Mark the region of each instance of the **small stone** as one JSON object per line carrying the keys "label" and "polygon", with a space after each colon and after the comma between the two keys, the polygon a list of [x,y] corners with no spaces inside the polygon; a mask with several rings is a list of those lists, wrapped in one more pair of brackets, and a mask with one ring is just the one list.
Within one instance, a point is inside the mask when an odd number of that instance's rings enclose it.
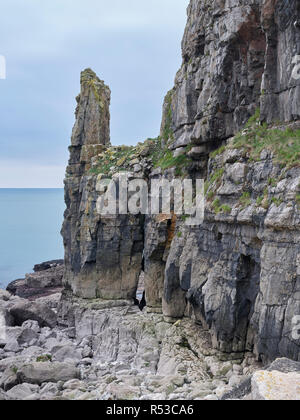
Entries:
{"label": "small stone", "polygon": [[41,332],[41,329],[38,322],[37,321],[27,320],[29,321],[25,321],[22,325],[22,329],[26,330],[27,329],[33,330],[34,332],[39,333]]}

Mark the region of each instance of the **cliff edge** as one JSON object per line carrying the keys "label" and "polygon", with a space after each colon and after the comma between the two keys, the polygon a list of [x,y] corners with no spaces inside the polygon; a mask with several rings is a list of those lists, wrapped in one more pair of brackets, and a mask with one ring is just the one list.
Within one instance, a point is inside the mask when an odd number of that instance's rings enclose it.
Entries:
{"label": "cliff edge", "polygon": [[[241,358],[249,351],[265,364],[281,356],[300,361],[300,339],[297,328],[297,320],[300,314],[300,194],[300,73],[300,6],[297,0],[216,0],[212,2],[191,0],[188,10],[188,20],[182,44],[183,63],[176,76],[174,88],[167,94],[163,108],[163,118],[160,136],[133,147],[111,147],[109,141],[109,89],[89,70],[82,73],[80,94],[65,187],[67,208],[62,232],[65,246],[65,285],[74,295],[86,299],[135,299],[140,275],[144,272],[147,312],[163,313],[165,321],[173,322],[184,317],[190,318],[210,332],[213,347],[234,358]],[[154,179],[205,178],[206,204],[204,222],[198,226],[186,226],[184,219],[173,214],[100,216],[97,210],[97,201],[103,193],[96,186],[102,179],[118,177],[121,171],[129,179],[139,178],[149,182]]]}

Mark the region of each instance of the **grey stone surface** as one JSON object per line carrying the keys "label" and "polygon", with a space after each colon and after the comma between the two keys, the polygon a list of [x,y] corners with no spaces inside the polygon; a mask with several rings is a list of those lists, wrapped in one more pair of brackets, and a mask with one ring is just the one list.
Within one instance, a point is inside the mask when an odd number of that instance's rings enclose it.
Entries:
{"label": "grey stone surface", "polygon": [[35,363],[26,364],[20,367],[17,372],[17,378],[20,383],[26,383],[35,384],[39,385],[45,382],[53,382],[66,381],[77,378],[79,376],[79,372],[74,365],[66,363],[52,362],[33,362]]}
{"label": "grey stone surface", "polygon": [[[97,177],[88,176],[91,159],[104,150],[110,145],[109,130],[109,114],[110,92],[108,87],[103,84],[91,70],[85,70],[81,76],[81,91],[78,101],[78,107],[76,113],[76,120],[72,135],[70,159],[65,182],[65,195],[67,207],[62,232],[64,238],[66,267],[64,280],[72,289],[75,294],[87,298],[100,297],[110,299],[125,299],[135,297],[139,275],[136,273],[141,268],[143,239],[142,230],[143,218],[134,216],[110,217],[100,217],[96,210],[97,199],[101,196],[96,187]],[[102,127],[100,135],[94,135],[94,127]],[[96,94],[93,86],[97,87]]]}
{"label": "grey stone surface", "polygon": [[5,391],[7,391],[12,388],[18,384],[18,379],[16,373],[16,369],[13,367],[8,367],[4,372],[1,377],[0,384],[0,388],[1,388]]}
{"label": "grey stone surface", "polygon": [[7,396],[12,399],[15,400],[25,400],[26,398],[31,396],[39,391],[39,387],[31,384],[29,384],[23,383],[25,384],[21,384],[17,385],[7,392]]}
{"label": "grey stone surface", "polygon": [[47,296],[62,290],[62,281],[64,269],[64,264],[62,260],[53,260],[45,263],[37,264],[34,268],[35,272],[30,274],[25,274],[25,279],[19,279],[12,282],[7,286],[7,290],[12,294],[24,298],[36,299],[43,296]]}
{"label": "grey stone surface", "polygon": [[18,303],[10,308],[10,313],[12,316],[16,325],[22,325],[24,321],[30,320],[37,321],[41,327],[54,327],[57,321],[55,312],[48,307],[48,305],[36,302],[25,301]]}
{"label": "grey stone surface", "polygon": [[284,373],[295,372],[296,372],[300,373],[300,362],[298,362],[285,358],[279,358],[281,359],[277,359],[273,362],[271,364],[267,369],[269,371],[276,371]]}
{"label": "grey stone surface", "polygon": [[[276,120],[290,121],[299,119],[300,80],[292,77],[294,68],[293,61],[300,48],[299,27],[294,24],[300,16],[299,2],[295,0],[279,1],[268,0],[264,1],[254,0],[213,1],[210,5],[203,1],[191,0],[188,9],[188,20],[182,44],[183,63],[176,76],[171,105],[172,113],[172,126],[174,133],[174,148],[189,144],[199,145],[203,147],[202,154],[207,154],[215,145],[230,137],[243,127],[258,105],[260,104],[262,119],[268,122]],[[165,109],[166,114],[170,111]]]}
{"label": "grey stone surface", "polygon": [[[108,157],[122,151],[122,147],[110,147],[109,124],[110,89],[88,68],[81,74],[81,93],[77,99],[76,120],[71,139],[70,158],[65,181],[65,199],[67,207],[62,232],[65,249],[64,291],[61,298],[34,303],[54,308],[55,322],[39,318],[26,301],[0,293],[0,308],[13,328],[0,346],[0,373],[3,389],[13,388],[15,379],[42,385],[39,393],[25,387],[10,391],[11,398],[84,400],[101,399],[269,399],[265,392],[273,377],[276,383],[271,395],[294,396],[298,378],[298,363],[287,359],[300,360],[300,342],[295,330],[294,316],[300,314],[299,282],[300,278],[300,217],[298,201],[300,178],[300,167],[282,168],[270,150],[261,150],[260,159],[252,159],[248,148],[234,149],[231,137],[241,129],[259,105],[261,109],[261,120],[293,129],[299,127],[300,79],[294,78],[294,56],[300,54],[300,26],[294,24],[300,12],[297,0],[215,0],[211,2],[191,0],[188,10],[188,20],[182,44],[183,64],[164,103],[160,143],[151,140],[137,146],[126,167],[128,179],[174,179],[178,168],[156,168],[153,161],[157,145],[168,148],[174,159],[190,158],[184,170],[193,178],[205,178],[207,193],[204,223],[193,227],[186,225],[184,218],[169,214],[102,217],[97,212],[97,201],[103,194],[97,186],[102,179],[116,175],[122,165],[116,159],[109,169],[96,173],[100,156]],[[142,312],[133,304],[141,272],[144,272],[146,307]],[[22,280],[35,287],[47,264]],[[264,365],[270,366],[261,376],[263,385],[257,383],[256,371],[261,371]],[[42,280],[45,288],[52,282],[50,273]],[[209,153],[221,145],[228,147],[209,157]],[[281,377],[286,393],[277,392]],[[21,317],[14,307],[26,307]],[[10,396],[1,392],[0,400]],[[27,320],[38,320],[38,326]],[[23,328],[14,327],[14,321]],[[13,374],[8,369],[14,366]]]}
{"label": "grey stone surface", "polygon": [[255,372],[252,378],[252,399],[258,401],[262,400],[267,401],[276,400],[283,401],[300,400],[300,395],[299,391],[300,385],[300,374],[295,372],[285,373],[280,372],[273,370],[275,371],[259,371]]}
{"label": "grey stone surface", "polygon": [[[260,160],[253,161],[246,150],[234,150],[231,139],[245,124],[260,105],[262,121],[288,123],[299,120],[298,91],[300,80],[293,78],[293,60],[300,46],[299,26],[293,24],[300,13],[296,0],[281,2],[253,0],[212,1],[210,5],[203,1],[191,0],[188,9],[188,20],[182,44],[183,63],[176,76],[174,88],[168,93],[163,106],[161,141],[176,156],[188,153],[192,160],[185,169],[194,178],[205,178],[213,200],[207,200],[204,223],[193,228],[186,226],[182,218],[171,215],[148,216],[144,219],[139,216],[100,217],[95,210],[99,193],[96,187],[97,181],[113,174],[114,170],[93,176],[89,171],[98,155],[92,152],[82,160],[81,149],[91,143],[89,134],[78,130],[82,125],[86,102],[79,101],[76,124],[72,138],[71,156],[66,179],[66,197],[67,209],[63,229],[66,265],[65,282],[75,295],[87,298],[123,299],[134,298],[140,272],[144,270],[147,311],[162,313],[169,322],[187,316],[200,323],[211,332],[213,347],[226,353],[242,354],[253,351],[258,359],[266,363],[283,356],[296,360],[300,360],[299,341],[292,333],[294,315],[300,314],[299,299],[299,209],[295,199],[299,189],[299,167],[283,171],[269,150],[262,150]],[[165,170],[154,168],[151,159],[145,165],[140,154],[131,158],[132,171],[135,165],[141,165],[141,176],[147,180],[176,177],[175,167]],[[96,125],[101,121],[107,126],[108,101],[104,114],[95,112],[85,113],[88,123],[93,119]],[[97,98],[83,76],[81,89],[97,110]],[[227,143],[230,147],[209,160],[208,153]],[[107,147],[109,135],[95,140],[97,146]],[[151,157],[151,148],[147,142],[144,148],[145,156]],[[91,80],[97,80],[96,76],[88,71],[85,75]],[[241,201],[246,191],[250,199]],[[107,89],[102,85],[101,92]]]}

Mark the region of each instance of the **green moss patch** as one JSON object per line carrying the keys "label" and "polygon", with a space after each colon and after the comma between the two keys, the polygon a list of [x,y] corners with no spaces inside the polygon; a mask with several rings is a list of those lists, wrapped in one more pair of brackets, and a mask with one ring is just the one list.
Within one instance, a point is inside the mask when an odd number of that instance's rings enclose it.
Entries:
{"label": "green moss patch", "polygon": [[155,158],[158,160],[154,160],[154,167],[159,167],[163,170],[165,170],[171,168],[175,168],[175,175],[177,176],[181,176],[186,170],[191,162],[192,162],[191,158],[189,158],[187,154],[188,152],[188,148],[185,154],[175,157],[173,155],[173,151],[172,151],[168,149],[162,149],[160,155]]}
{"label": "green moss patch", "polygon": [[40,363],[51,362],[52,360],[52,356],[48,354],[43,355],[39,356],[38,356],[36,360],[36,362],[42,362]]}

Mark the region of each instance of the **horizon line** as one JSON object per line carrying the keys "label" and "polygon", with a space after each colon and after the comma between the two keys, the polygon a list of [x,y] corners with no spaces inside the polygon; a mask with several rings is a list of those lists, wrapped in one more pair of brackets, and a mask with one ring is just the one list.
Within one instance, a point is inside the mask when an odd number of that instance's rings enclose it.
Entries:
{"label": "horizon line", "polygon": [[0,190],[5,189],[64,189],[64,187],[0,187]]}

